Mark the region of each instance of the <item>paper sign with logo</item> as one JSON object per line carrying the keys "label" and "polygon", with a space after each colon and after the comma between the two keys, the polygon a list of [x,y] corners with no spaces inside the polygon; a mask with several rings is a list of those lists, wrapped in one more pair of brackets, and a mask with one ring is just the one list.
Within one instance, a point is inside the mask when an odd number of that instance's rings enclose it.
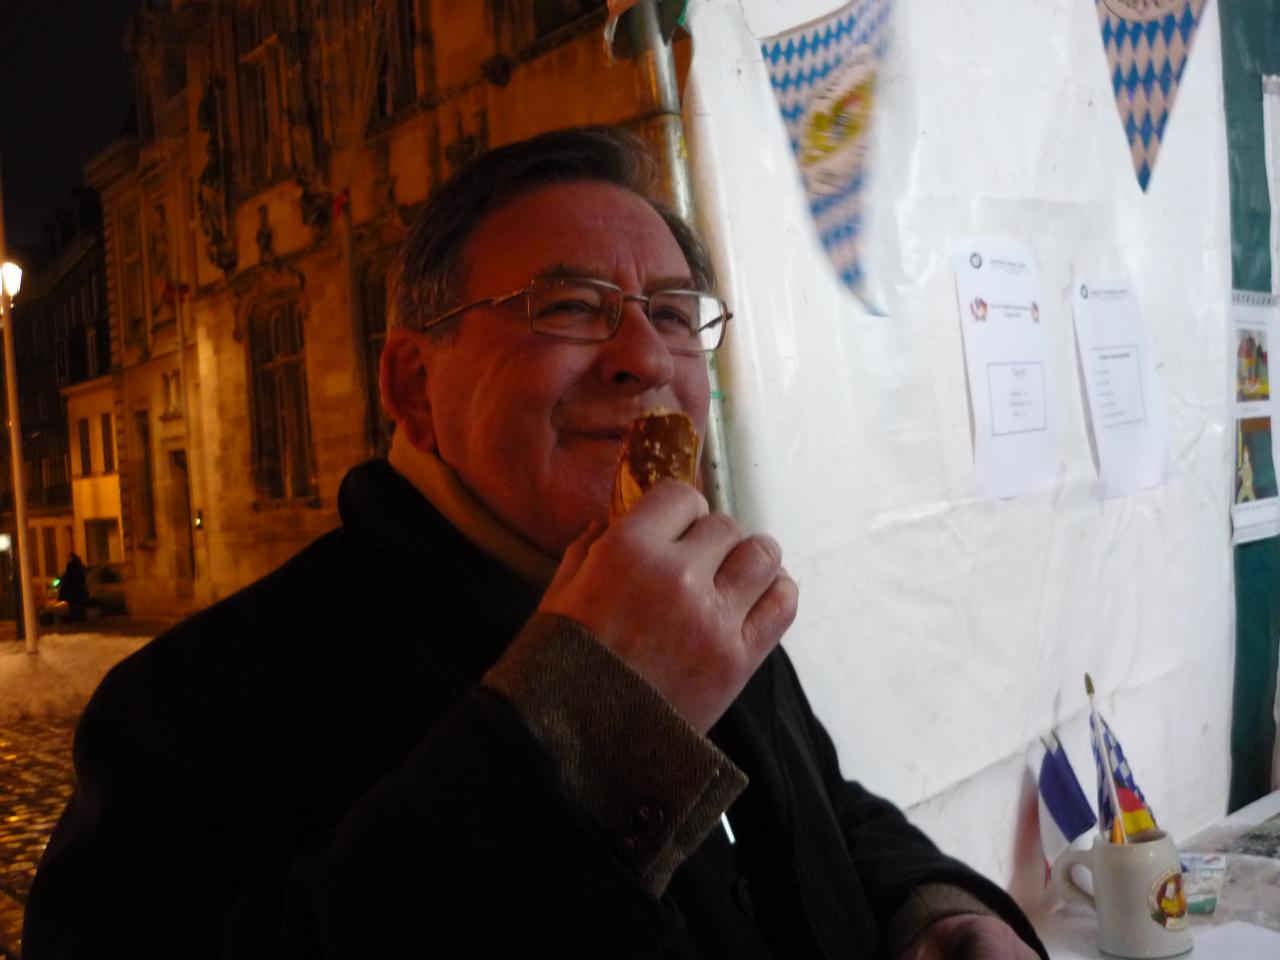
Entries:
{"label": "paper sign with logo", "polygon": [[986,496],[1004,498],[1054,485],[1058,470],[1055,442],[1055,404],[1049,360],[1049,343],[1042,317],[1043,296],[1033,254],[1027,246],[1010,241],[974,240],[962,242],[955,255],[956,285],[973,422],[975,467],[980,487]]}
{"label": "paper sign with logo", "polygon": [[1079,359],[1088,401],[1089,421],[1099,469],[1099,493],[1104,497],[1115,497],[1163,483],[1169,472],[1169,440],[1164,406],[1136,296],[1125,276],[1077,276],[1073,284],[1073,310]]}

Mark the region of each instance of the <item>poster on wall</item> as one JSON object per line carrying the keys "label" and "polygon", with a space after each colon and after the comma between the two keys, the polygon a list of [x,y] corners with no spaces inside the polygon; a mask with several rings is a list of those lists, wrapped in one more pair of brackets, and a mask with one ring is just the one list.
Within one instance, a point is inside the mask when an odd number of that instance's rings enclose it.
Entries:
{"label": "poster on wall", "polygon": [[978,239],[962,242],[955,252],[957,302],[962,331],[974,436],[975,473],[984,496],[1006,498],[1052,486],[1058,477],[1054,435],[1056,418],[1049,364],[1049,340],[1040,314],[1043,298],[1034,257],[1028,246],[1008,240]]}
{"label": "poster on wall", "polygon": [[1137,298],[1126,276],[1088,275],[1074,277],[1072,302],[1079,363],[1085,386],[1092,440],[1097,456],[1099,476],[1098,493],[1105,499],[1164,484],[1169,475],[1169,438],[1164,406]]}
{"label": "poster on wall", "polygon": [[823,246],[845,286],[858,293],[864,276],[859,244],[863,223],[862,207],[870,126],[874,107],[876,79],[887,35],[890,0],[855,0],[835,13],[763,41],[762,51]]}
{"label": "poster on wall", "polygon": [[1233,410],[1235,437],[1231,511],[1234,545],[1280,535],[1280,505],[1273,440],[1276,406],[1269,380],[1269,351],[1280,331],[1280,298],[1267,294],[1239,291],[1233,293],[1231,308]]}
{"label": "poster on wall", "polygon": [[1206,0],[1095,0],[1106,58],[1121,122],[1128,140],[1134,169],[1141,189],[1146,192]]}

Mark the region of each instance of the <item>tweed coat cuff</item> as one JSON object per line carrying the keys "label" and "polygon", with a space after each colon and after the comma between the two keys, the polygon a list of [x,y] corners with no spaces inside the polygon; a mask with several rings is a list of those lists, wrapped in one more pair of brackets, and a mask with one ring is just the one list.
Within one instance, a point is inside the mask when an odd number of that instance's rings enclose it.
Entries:
{"label": "tweed coat cuff", "polygon": [[553,758],[564,794],[586,811],[607,842],[655,899],[661,897],[677,867],[695,850],[748,781],[744,774],[707,738],[690,726],[663,696],[578,622],[558,614],[536,613],[481,682],[507,699]]}
{"label": "tweed coat cuff", "polygon": [[961,915],[974,915],[999,916],[977,897],[960,887],[944,883],[927,883],[915,888],[890,922],[886,938],[889,957],[895,957],[932,923],[949,917]]}

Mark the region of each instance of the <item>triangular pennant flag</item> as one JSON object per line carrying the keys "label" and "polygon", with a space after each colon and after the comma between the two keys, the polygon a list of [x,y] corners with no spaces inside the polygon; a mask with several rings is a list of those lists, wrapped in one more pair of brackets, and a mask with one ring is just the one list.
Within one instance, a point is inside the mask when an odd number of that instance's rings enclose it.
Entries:
{"label": "triangular pennant flag", "polygon": [[863,221],[862,206],[866,156],[875,97],[875,85],[888,33],[888,21],[892,0],[856,0],[826,17],[763,41],[762,50],[794,154],[797,158],[820,239],[840,277],[851,290],[858,290],[863,276],[859,242]]}
{"label": "triangular pennant flag", "polygon": [[1147,189],[1206,0],[1095,0],[1106,58],[1121,122],[1130,145],[1130,154],[1141,190]]}

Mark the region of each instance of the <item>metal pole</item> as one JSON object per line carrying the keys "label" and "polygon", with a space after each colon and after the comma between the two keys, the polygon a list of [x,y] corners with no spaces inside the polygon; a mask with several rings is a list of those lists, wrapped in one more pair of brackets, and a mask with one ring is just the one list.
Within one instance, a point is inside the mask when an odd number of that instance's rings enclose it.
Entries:
{"label": "metal pole", "polygon": [[[671,201],[677,213],[688,222],[694,222],[694,208],[680,104],[677,73],[671,49],[662,36],[657,0],[640,0],[629,13],[629,28],[637,65],[645,74],[645,88],[652,112],[644,120],[654,133],[663,164]],[[703,459],[704,491],[713,512],[735,513],[722,397],[715,354],[708,354],[706,359],[712,399],[709,412]]]}
{"label": "metal pole", "polygon": [[[17,548],[18,553],[26,651],[32,656],[38,653],[38,629],[34,595],[31,585],[30,543],[26,521],[25,481],[23,471],[22,441],[12,323],[12,301],[0,282],[0,318],[3,322],[4,377],[8,412]],[[0,185],[0,264],[4,263],[7,257],[3,216],[3,189]]]}

